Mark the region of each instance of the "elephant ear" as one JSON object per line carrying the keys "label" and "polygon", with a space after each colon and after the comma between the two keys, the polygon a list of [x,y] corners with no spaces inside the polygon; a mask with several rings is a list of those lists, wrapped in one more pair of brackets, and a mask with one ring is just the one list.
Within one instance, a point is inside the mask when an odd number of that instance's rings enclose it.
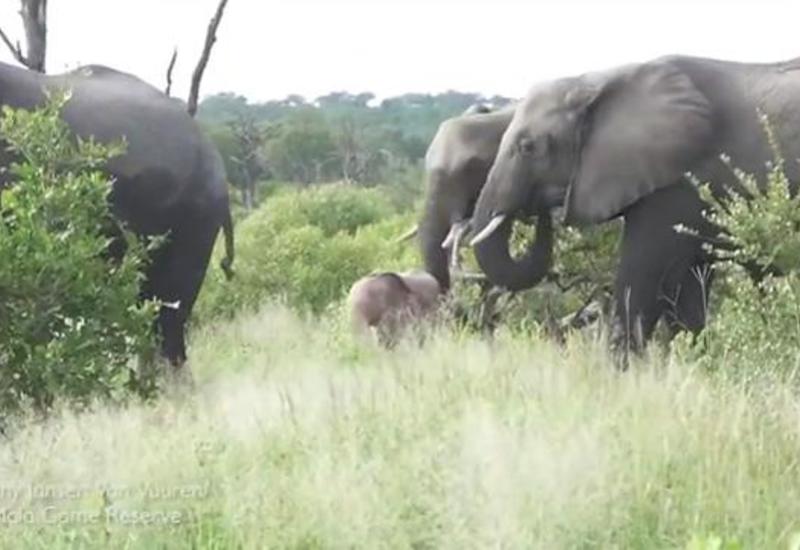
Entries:
{"label": "elephant ear", "polygon": [[588,97],[584,131],[578,167],[568,192],[566,219],[567,223],[578,225],[602,222],[616,215],[639,199],[663,187],[676,183],[707,150],[712,132],[712,113],[710,103],[685,74],[668,61],[641,65],[614,75],[594,94],[574,94],[580,97]]}
{"label": "elephant ear", "polygon": [[477,103],[468,107],[462,114],[462,116],[467,116],[477,114],[486,114],[492,112],[492,109],[487,105],[483,103]]}

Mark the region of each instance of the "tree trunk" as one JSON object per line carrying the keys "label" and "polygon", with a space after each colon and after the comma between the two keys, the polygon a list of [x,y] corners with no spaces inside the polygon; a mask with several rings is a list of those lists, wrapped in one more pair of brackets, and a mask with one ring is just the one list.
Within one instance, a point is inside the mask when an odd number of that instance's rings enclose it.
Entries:
{"label": "tree trunk", "polygon": [[247,211],[252,211],[254,204],[252,189],[247,183],[241,190],[242,198],[243,203]]}
{"label": "tree trunk", "polygon": [[33,70],[44,73],[46,62],[47,30],[47,0],[22,0],[21,14],[23,19],[26,37],[27,47],[27,66]]}

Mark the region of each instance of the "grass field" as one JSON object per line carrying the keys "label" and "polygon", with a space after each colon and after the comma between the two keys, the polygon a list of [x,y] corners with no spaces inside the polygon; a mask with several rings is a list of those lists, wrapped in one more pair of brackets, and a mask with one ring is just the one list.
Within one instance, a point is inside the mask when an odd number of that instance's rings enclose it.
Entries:
{"label": "grass field", "polygon": [[600,342],[573,340],[564,350],[535,338],[501,333],[492,342],[443,330],[432,331],[422,347],[407,344],[391,352],[356,348],[336,320],[302,319],[282,307],[274,306],[195,333],[191,353],[198,386],[195,395],[166,397],[152,405],[74,415],[66,413],[44,424],[27,423],[0,445],[0,548],[641,548],[739,548],[790,548],[800,530],[800,401],[792,387],[776,382],[737,384],[670,360],[654,360],[621,374],[604,357]]}

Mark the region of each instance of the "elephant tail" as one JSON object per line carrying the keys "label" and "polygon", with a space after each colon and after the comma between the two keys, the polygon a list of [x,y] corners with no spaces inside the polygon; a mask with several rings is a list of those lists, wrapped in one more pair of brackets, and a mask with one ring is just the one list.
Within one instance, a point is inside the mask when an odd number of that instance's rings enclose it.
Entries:
{"label": "elephant tail", "polygon": [[225,208],[222,226],[225,242],[225,256],[220,262],[220,266],[225,274],[227,280],[231,280],[234,275],[233,267],[234,257],[234,237],[233,226],[231,217],[230,208]]}

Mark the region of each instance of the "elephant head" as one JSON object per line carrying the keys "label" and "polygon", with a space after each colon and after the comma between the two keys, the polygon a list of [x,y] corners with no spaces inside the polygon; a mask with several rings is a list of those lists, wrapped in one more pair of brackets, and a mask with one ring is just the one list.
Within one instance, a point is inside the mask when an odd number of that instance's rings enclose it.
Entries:
{"label": "elephant head", "polygon": [[[450,287],[450,274],[447,249],[458,246],[457,234],[464,232],[472,215],[474,207],[496,155],[502,136],[514,114],[514,105],[495,111],[484,105],[472,106],[462,115],[449,119],[441,124],[426,154],[426,171],[427,187],[424,211],[419,227],[419,240],[426,271],[436,278],[443,292]],[[536,257],[544,256],[540,251]]]}
{"label": "elephant head", "polygon": [[507,251],[512,219],[565,206],[565,223],[573,225],[599,223],[622,213],[624,209],[655,190],[678,182],[697,160],[704,158],[712,129],[710,104],[688,76],[668,58],[650,63],[627,66],[608,71],[554,81],[534,87],[518,107],[502,139],[498,153],[477,203],[473,219],[475,253],[481,267],[493,282],[519,289],[534,287],[540,279],[540,270],[532,269],[529,262],[514,260]]}

